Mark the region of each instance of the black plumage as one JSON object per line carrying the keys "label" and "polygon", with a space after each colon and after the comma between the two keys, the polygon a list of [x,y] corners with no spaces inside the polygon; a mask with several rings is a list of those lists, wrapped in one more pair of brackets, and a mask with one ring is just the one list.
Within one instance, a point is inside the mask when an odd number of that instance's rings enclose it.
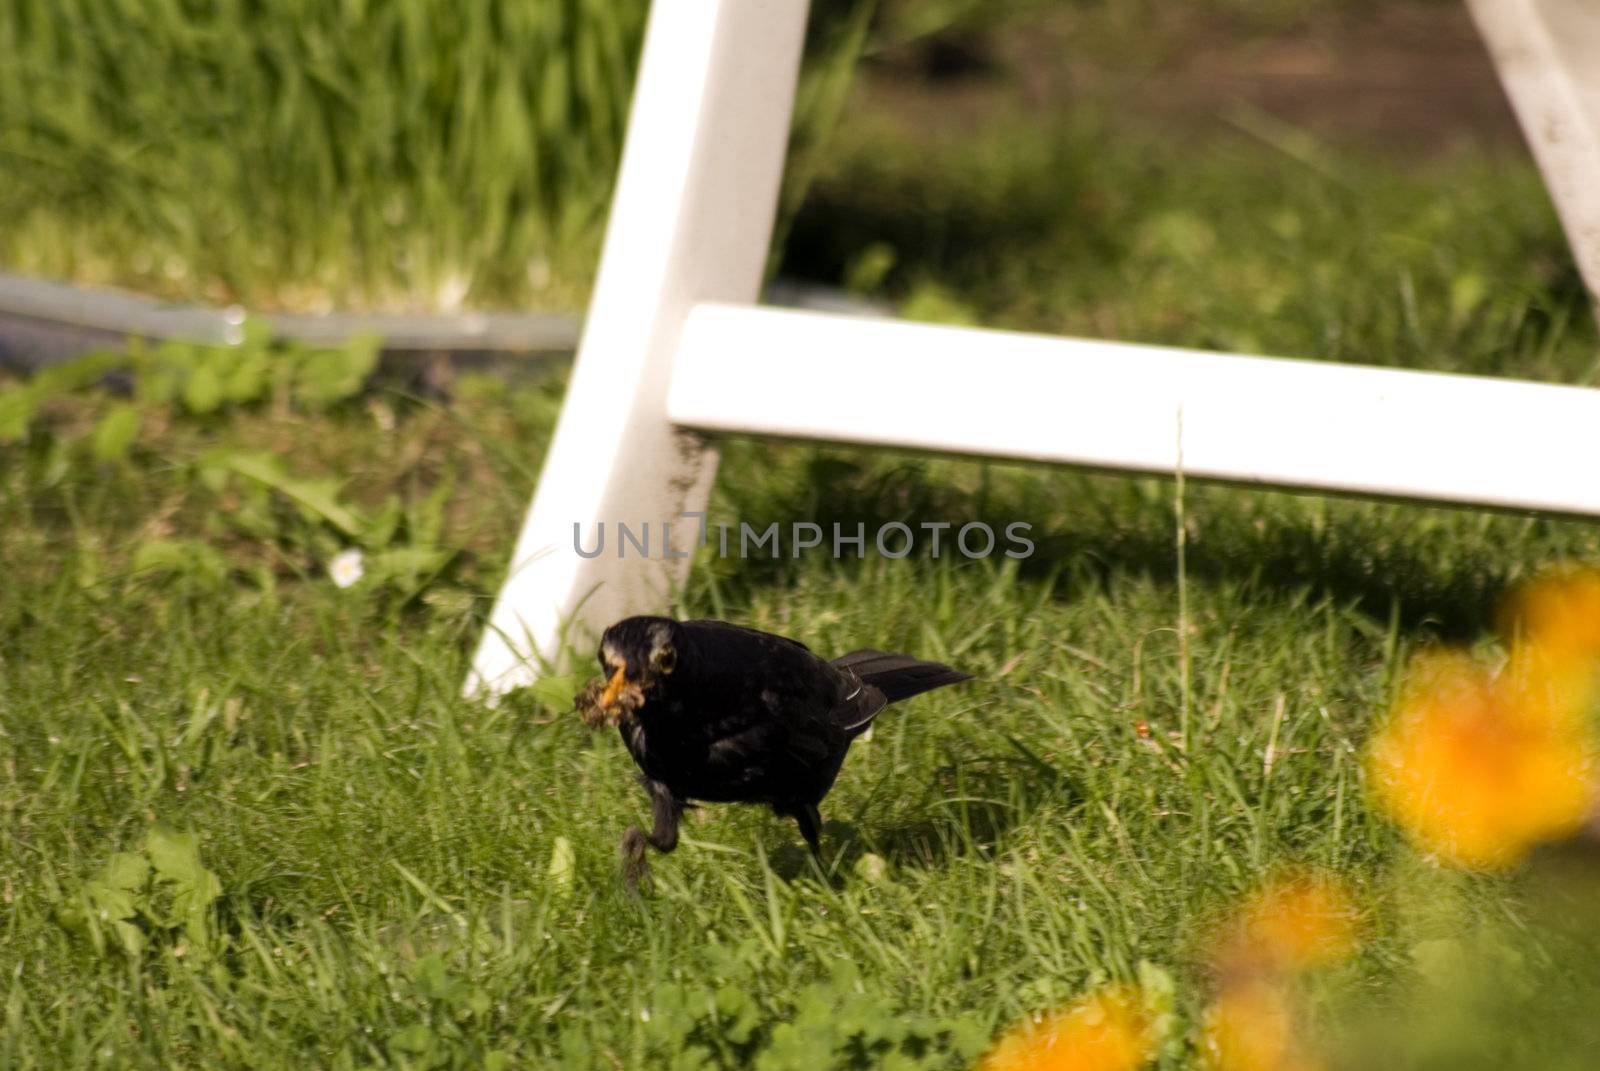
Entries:
{"label": "black plumage", "polygon": [[665,617],[631,617],[609,627],[601,639],[599,658],[603,676],[578,695],[578,706],[591,723],[615,720],[652,800],[653,830],[628,829],[621,847],[630,882],[646,872],[645,845],[665,853],[675,849],[681,812],[693,801],[763,803],[779,815],[794,818],[813,853],[818,852],[821,823],[818,805],[832,787],[852,740],[866,730],[886,705],[969,677],[947,665],[874,650],[857,650],[828,662],[795,640],[715,620],[676,621]]}

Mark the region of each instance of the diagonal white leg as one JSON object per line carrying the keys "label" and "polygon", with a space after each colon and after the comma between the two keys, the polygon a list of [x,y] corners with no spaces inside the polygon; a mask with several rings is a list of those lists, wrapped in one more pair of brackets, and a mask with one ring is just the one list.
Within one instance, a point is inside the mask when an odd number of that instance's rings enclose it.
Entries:
{"label": "diagonal white leg", "polygon": [[[687,571],[687,558],[666,558],[662,525],[671,523],[673,545],[680,554],[691,548],[698,526],[680,514],[703,509],[716,463],[715,453],[698,436],[672,428],[664,407],[673,356],[688,308],[701,301],[753,302],[758,295],[776,209],[807,12],[807,0],[654,0],[599,274],[559,422],[506,579],[477,652],[465,691],[492,697],[538,677],[537,659],[558,659],[563,642],[584,643],[611,621],[631,613],[660,612]],[[629,547],[619,558],[618,521],[637,534],[649,523],[649,559]],[[576,548],[593,551],[603,523],[606,541],[603,554],[585,558]]]}
{"label": "diagonal white leg", "polygon": [[1469,0],[1471,10],[1553,197],[1578,266],[1591,296],[1600,303],[1600,0]]}

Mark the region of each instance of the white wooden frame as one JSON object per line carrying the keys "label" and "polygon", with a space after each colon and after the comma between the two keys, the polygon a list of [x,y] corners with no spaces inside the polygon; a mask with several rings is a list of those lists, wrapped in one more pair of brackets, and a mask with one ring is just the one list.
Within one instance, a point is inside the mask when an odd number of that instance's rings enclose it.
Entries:
{"label": "white wooden frame", "polygon": [[[1264,485],[1600,517],[1600,390],[776,310],[754,306],[771,232],[807,12],[807,0],[654,0],[600,272],[564,408],[505,583],[474,661],[466,691],[490,697],[535,679],[568,642],[582,645],[619,616],[664,610],[687,571],[690,549],[717,460],[709,434],[782,436],[1148,472],[1187,474]],[[1591,289],[1600,292],[1600,4],[1590,0],[1471,0],[1532,141]],[[650,558],[617,554],[617,523],[653,532]],[[598,558],[578,554],[577,541],[591,551],[602,523],[613,539]]]}
{"label": "white wooden frame", "polygon": [[1575,259],[1591,295],[1600,298],[1600,4],[1593,0],[1469,0],[1469,5],[1561,217]]}

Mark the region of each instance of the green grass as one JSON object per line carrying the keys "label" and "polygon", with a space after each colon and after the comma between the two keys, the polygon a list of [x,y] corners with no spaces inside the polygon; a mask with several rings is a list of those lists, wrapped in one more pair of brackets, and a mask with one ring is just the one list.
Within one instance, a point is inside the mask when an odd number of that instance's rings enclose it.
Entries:
{"label": "green grass", "polygon": [[[1029,519],[1041,552],[1022,565],[933,560],[706,563],[685,595],[686,608],[780,630],[827,651],[869,641],[952,661],[980,680],[897,708],[853,754],[825,810],[833,884],[816,879],[790,826],[752,809],[710,808],[690,821],[680,852],[656,863],[656,894],[633,901],[619,885],[615,841],[644,812],[621,744],[526,696],[490,712],[457,693],[554,408],[557,383],[507,389],[472,380],[449,406],[383,393],[318,414],[273,401],[199,417],[152,405],[124,462],[86,458],[85,431],[111,401],[88,395],[55,400],[25,441],[4,448],[0,670],[4,1032],[0,1060],[6,1067],[496,1066],[663,1066],[684,1045],[704,1045],[710,1066],[871,1066],[889,1044],[932,1066],[955,1066],[1003,1023],[1151,960],[1176,975],[1183,1023],[1196,1022],[1206,994],[1203,933],[1227,904],[1287,860],[1331,868],[1361,890],[1369,942],[1323,1000],[1402,986],[1417,942],[1503,911],[1500,883],[1458,882],[1419,869],[1364,803],[1358,748],[1406,653],[1440,635],[1480,638],[1494,594],[1542,560],[1600,554],[1600,533],[1586,525],[1189,487],[1187,570],[1175,572],[1171,483],[734,443],[719,482],[717,515],[752,520]],[[203,478],[206,452],[235,446],[281,452],[298,475],[349,474],[340,501],[371,514],[392,494],[412,508],[444,479],[452,483],[438,538],[458,556],[426,589],[334,588],[320,569],[339,539],[322,516]],[[221,891],[199,935],[146,920],[137,958],[61,922],[117,851],[138,853],[155,826],[192,830]],[[131,568],[142,545],[193,538],[222,551],[227,571]],[[1185,753],[1175,737],[1187,706],[1194,745]],[[1190,670],[1180,673],[1178,629],[1187,629]]]}
{"label": "green grass", "polygon": [[[1193,488],[1186,620],[1178,618],[1170,484],[744,445],[729,451],[717,512],[739,518],[1030,518],[1042,552],[1022,566],[960,561],[716,563],[698,571],[685,607],[782,631],[827,651],[869,641],[952,661],[980,680],[898,707],[853,754],[825,810],[834,884],[816,879],[790,826],[753,809],[710,808],[690,821],[679,853],[657,862],[655,895],[634,901],[619,886],[615,841],[644,811],[620,742],[526,697],[491,711],[458,699],[458,688],[530,475],[521,446],[548,425],[552,390],[469,384],[468,396],[444,408],[384,396],[319,417],[253,411],[147,427],[124,466],[62,460],[79,400],[5,455],[0,662],[4,1035],[5,1067],[493,1066],[487,1053],[509,1053],[513,1066],[660,1066],[689,1041],[709,1046],[712,1066],[872,1066],[863,1054],[892,1025],[927,1043],[928,1066],[951,1066],[1005,1022],[1149,960],[1178,977],[1181,1012],[1193,1022],[1205,997],[1204,926],[1281,862],[1298,860],[1346,874],[1363,894],[1370,943],[1340,985],[1393,985],[1449,891],[1469,914],[1498,912],[1498,887],[1413,874],[1394,832],[1364,806],[1358,748],[1406,652],[1442,631],[1477,636],[1486,599],[1530,564],[1558,555],[1600,555],[1593,527]],[[450,472],[456,488],[440,538],[462,558],[414,600],[387,588],[337,590],[320,572],[315,525],[280,502],[269,538],[242,528],[236,487],[214,494],[195,475],[195,458],[221,441],[290,450],[314,430],[315,449],[295,455],[297,472],[351,471],[347,501],[370,506],[391,490],[412,502]],[[192,831],[221,891],[200,936],[147,922],[141,956],[94,943],[59,920],[117,851],[137,853],[156,825]],[[130,570],[139,544],[180,533],[224,550],[234,574]],[[1434,889],[1421,919],[1395,903],[1397,888]],[[1188,629],[1189,678],[1179,673],[1177,629]],[[1194,746],[1185,754],[1175,736],[1188,706]]]}
{"label": "green grass", "polygon": [[787,269],[896,301],[907,315],[1086,336],[1591,384],[1600,376],[1588,303],[1537,172],[1526,159],[1468,151],[1436,160],[1404,161],[1357,149],[1333,150],[1302,130],[1264,125],[1269,144],[1245,135],[1184,139],[1123,126],[1090,106],[1068,117],[1003,118],[985,130],[946,139],[870,115],[845,124],[789,235]]}
{"label": "green grass", "polygon": [[130,283],[181,296],[317,307],[328,302],[448,304],[471,293],[539,290],[542,281],[582,282],[575,270],[595,238],[621,141],[645,7],[642,3],[438,4],[333,5],[298,2],[155,5],[137,10],[97,0],[9,5],[0,20],[0,45],[10,58],[0,79],[0,151],[6,213],[14,222],[0,253],[11,266],[47,274]]}
{"label": "green grass", "polygon": [[[642,0],[541,0],[529,3],[321,3],[304,0],[128,5],[102,0],[26,0],[0,12],[0,211],[9,221],[0,240],[0,261],[8,270],[131,287],[174,298],[314,311],[337,307],[453,310],[465,304],[580,308],[593,269],[620,152],[647,6]],[[810,56],[796,105],[794,179],[820,143],[862,43],[861,29],[875,4],[850,0],[830,5],[811,27]]]}
{"label": "green grass", "polygon": [[[170,349],[133,358],[137,392],[125,398],[60,379],[0,387],[0,1067],[879,1067],[961,1067],[1002,1026],[1151,962],[1176,979],[1178,1029],[1160,1067],[1195,1067],[1194,1032],[1212,988],[1206,933],[1233,903],[1283,864],[1323,866],[1351,882],[1364,913],[1359,956],[1318,978],[1308,995],[1337,1067],[1580,1067],[1593,1044],[1595,897],[1534,872],[1492,880],[1434,871],[1366,804],[1360,749],[1411,651],[1445,639],[1492,653],[1491,612],[1501,592],[1548,561],[1600,557],[1600,530],[1589,524],[1185,485],[1180,570],[1174,482],[745,442],[726,444],[714,516],[751,522],[1030,521],[1039,551],[1025,563],[806,559],[699,563],[682,607],[784,632],[827,652],[870,643],[952,661],[979,679],[896,707],[852,753],[825,810],[829,880],[814,873],[790,824],[753,809],[710,807],[689,819],[680,851],[655,863],[655,893],[635,900],[620,888],[616,841],[646,810],[620,742],[529,694],[487,710],[458,693],[555,417],[560,376],[508,385],[465,378],[447,403],[313,374],[303,353],[232,357]],[[794,223],[789,265],[892,301],[912,316],[1592,383],[1597,339],[1551,211],[1528,163],[1470,156],[1415,170],[1283,143],[1106,141],[1087,123],[1033,143],[1002,136],[967,150],[850,126]],[[352,543],[392,567],[342,591],[325,576],[327,560]]]}

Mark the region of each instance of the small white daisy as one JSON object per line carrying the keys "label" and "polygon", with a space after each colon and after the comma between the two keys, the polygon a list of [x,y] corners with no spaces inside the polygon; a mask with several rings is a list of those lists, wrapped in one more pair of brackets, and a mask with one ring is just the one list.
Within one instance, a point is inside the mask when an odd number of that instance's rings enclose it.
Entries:
{"label": "small white daisy", "polygon": [[347,588],[360,581],[364,574],[364,562],[362,552],[354,547],[339,553],[329,561],[328,570],[330,577],[338,588]]}

